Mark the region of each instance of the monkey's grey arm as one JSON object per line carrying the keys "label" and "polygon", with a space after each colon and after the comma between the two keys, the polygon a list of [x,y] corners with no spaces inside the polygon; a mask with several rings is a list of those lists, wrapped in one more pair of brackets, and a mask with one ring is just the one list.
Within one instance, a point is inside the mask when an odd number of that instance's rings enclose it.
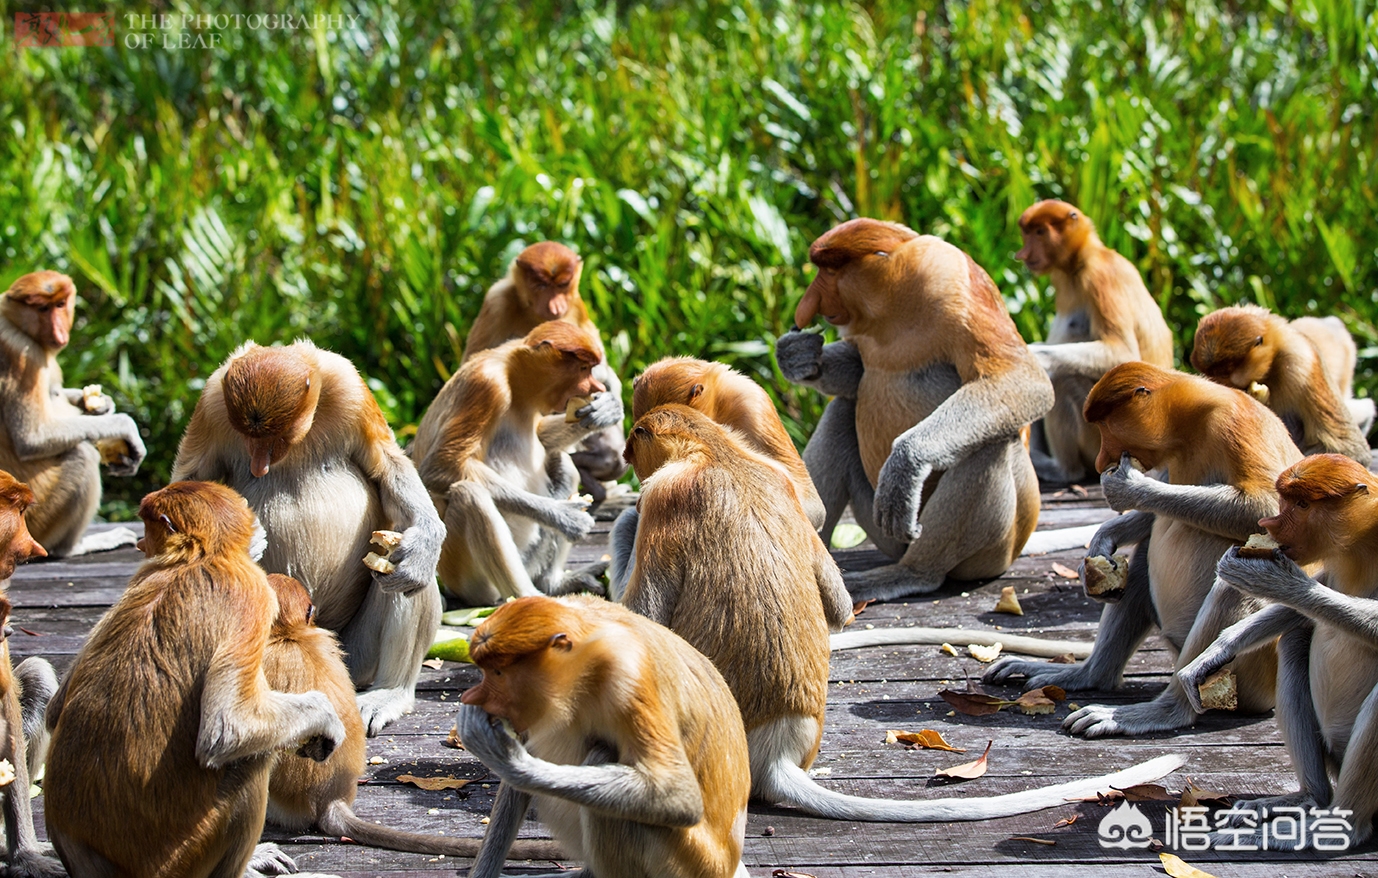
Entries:
{"label": "monkey's grey arm", "polygon": [[776,339],[776,356],[782,375],[793,383],[812,387],[829,396],[855,397],[864,369],[859,352],[852,343],[844,341],[824,345],[822,334],[793,330]]}
{"label": "monkey's grey arm", "polygon": [[576,411],[577,421],[567,422],[564,414],[549,415],[541,419],[537,428],[537,435],[542,447],[552,451],[566,451],[593,433],[610,426],[620,425],[625,416],[621,396],[608,391],[594,394],[589,403]]}
{"label": "monkey's grey arm", "polygon": [[1349,596],[1311,578],[1294,562],[1278,551],[1269,559],[1252,559],[1240,557],[1237,548],[1230,548],[1217,564],[1217,574],[1220,580],[1245,593],[1284,605],[1317,622],[1332,625],[1347,633],[1378,645],[1378,600]]}
{"label": "monkey's grey arm", "polygon": [[489,819],[489,824],[474,864],[469,873],[469,878],[499,878],[508,853],[519,831],[521,824],[530,805],[531,798],[530,794],[516,789],[504,781],[499,787],[495,802]]}
{"label": "monkey's grey arm", "polygon": [[446,529],[413,463],[398,451],[382,455],[385,468],[377,479],[377,487],[384,514],[393,527],[403,533],[402,541],[389,557],[396,569],[390,574],[373,573],[374,579],[384,591],[411,595],[424,588],[434,587],[441,548],[446,536]]}
{"label": "monkey's grey arm", "polygon": [[633,570],[635,541],[639,520],[639,511],[634,507],[629,507],[618,516],[611,530],[609,541],[611,560],[609,571],[609,598],[619,602],[623,601]]}
{"label": "monkey's grey arm", "polygon": [[[318,690],[292,695],[270,690],[257,669],[258,685],[246,684],[245,673],[236,660],[222,652],[217,653],[205,675],[200,706],[200,722],[196,746],[196,760],[206,768],[217,769],[239,759],[266,754],[277,749],[295,747],[299,742],[307,741],[300,753],[322,762],[345,737],[345,729],[328,698]],[[246,688],[250,699],[257,693],[257,704],[246,704]]]}
{"label": "monkey's grey arm", "polygon": [[[1242,653],[1261,645],[1298,626],[1306,624],[1304,616],[1289,607],[1275,603],[1224,629],[1212,644],[1176,674],[1191,705],[1197,713],[1204,713],[1198,687],[1207,678],[1218,671]],[[1218,580],[1214,588],[1229,587],[1223,580]]]}
{"label": "monkey's grey arm", "polygon": [[585,511],[588,505],[581,500],[561,500],[536,494],[518,487],[481,462],[471,461],[469,465],[477,480],[489,493],[498,509],[502,512],[526,517],[555,530],[572,540],[581,539],[594,527],[594,519]]}
{"label": "monkey's grey arm", "polygon": [[918,511],[921,505],[923,483],[933,470],[947,470],[977,449],[997,440],[1014,438],[1022,427],[1050,411],[1054,400],[1053,384],[1032,359],[1024,359],[1002,374],[965,383],[917,425],[901,434],[894,442],[890,453],[878,476],[875,503],[875,522],[883,534],[909,543],[919,534]]}
{"label": "monkey's grey arm", "polygon": [[1161,482],[1138,470],[1129,463],[1129,454],[1124,454],[1119,465],[1102,474],[1101,481],[1106,499],[1111,508],[1120,511],[1131,509],[1170,516],[1205,531],[1242,542],[1259,531],[1258,520],[1277,513],[1277,500],[1267,495],[1252,496],[1231,485],[1180,485]]}
{"label": "monkey's grey arm", "polygon": [[473,705],[461,705],[456,723],[466,749],[502,778],[503,782],[526,792],[555,796],[614,818],[667,827],[690,827],[703,818],[703,801],[698,781],[682,749],[665,740],[647,750],[665,752],[665,761],[634,766],[616,763],[574,766],[551,763],[530,754],[514,736],[495,724],[482,709]]}
{"label": "monkey's grey arm", "polygon": [[1040,343],[1030,344],[1029,348],[1039,363],[1049,375],[1074,376],[1085,378],[1093,382],[1098,380],[1109,370],[1122,363],[1137,359],[1137,351],[1131,351],[1124,347],[1111,345],[1101,341],[1088,341],[1057,344]]}
{"label": "monkey's grey arm", "polygon": [[814,571],[823,604],[824,615],[831,633],[838,633],[853,617],[853,605],[850,593],[846,588],[840,571],[820,539],[815,541],[815,549],[813,559]]}
{"label": "monkey's grey arm", "polygon": [[58,455],[84,441],[93,442],[108,439],[122,439],[129,445],[130,455],[137,463],[142,461],[146,452],[136,424],[127,414],[85,415],[43,419],[38,413],[21,404],[5,406],[2,417],[16,455],[20,460],[29,461]]}
{"label": "monkey's grey arm", "polygon": [[1097,529],[1091,540],[1087,550],[1087,557],[1101,556],[1110,557],[1123,546],[1140,544],[1151,532],[1155,519],[1152,513],[1134,510],[1107,521]]}

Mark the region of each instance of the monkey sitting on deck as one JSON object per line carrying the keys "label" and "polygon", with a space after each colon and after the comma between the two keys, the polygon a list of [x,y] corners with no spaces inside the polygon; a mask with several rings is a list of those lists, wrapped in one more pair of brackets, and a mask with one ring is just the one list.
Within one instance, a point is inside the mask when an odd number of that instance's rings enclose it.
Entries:
{"label": "monkey sitting on deck", "polygon": [[116,604],[97,623],[48,708],[46,720],[52,735],[45,785],[46,830],[72,878],[177,878],[188,876],[231,878],[294,870],[289,859],[272,845],[256,846],[264,824],[270,772],[277,750],[287,749],[323,761],[345,737],[345,730],[329,699],[319,691],[291,695],[270,690],[263,673],[263,658],[278,603],[263,571],[248,556],[254,518],[243,498],[223,485],[181,481],[146,496],[139,509],[146,530],[140,546],[148,557]]}
{"label": "monkey sitting on deck", "polygon": [[[1247,558],[1233,549],[1219,561],[1217,590],[1236,591],[1275,603],[1229,628],[1177,677],[1198,711],[1201,707],[1198,685],[1238,655],[1280,636],[1277,719],[1301,789],[1295,794],[1235,803],[1234,808],[1262,812],[1280,807],[1325,808],[1349,811],[1354,846],[1371,839],[1378,805],[1378,564],[1378,479],[1363,466],[1343,456],[1328,454],[1305,458],[1282,473],[1276,481],[1281,503],[1278,513],[1259,522],[1279,545],[1267,558]],[[1300,566],[1318,562],[1323,570],[1313,579]],[[1335,772],[1337,782],[1332,791],[1328,768]]]}
{"label": "monkey sitting on deck", "polygon": [[[270,688],[286,693],[322,692],[331,700],[345,727],[345,740],[321,763],[284,751],[278,754],[271,776],[267,817],[270,822],[295,832],[316,828],[325,833],[375,847],[472,858],[479,850],[479,839],[448,838],[401,831],[358,818],[352,809],[360,777],[365,771],[366,741],[361,717],[354,705],[354,689],[334,635],[312,623],[315,609],[303,584],[282,574],[269,574],[268,580],[277,597],[278,609],[264,658],[264,672]],[[556,843],[522,840],[514,845],[514,859],[554,859],[564,857]]]}
{"label": "monkey sitting on deck", "polygon": [[807,518],[785,469],[742,446],[729,431],[687,405],[667,405],[652,411],[634,423],[625,454],[642,483],[641,510],[625,603],[630,608],[670,628],[711,659],[736,697],[747,732],[753,794],[771,803],[786,803],[815,816],[852,820],[910,822],[988,819],[1052,807],[1072,797],[1160,777],[1180,766],[1182,759],[1167,755],[1114,775],[994,797],[916,801],[879,800],[846,795],[821,787],[806,772],[819,750],[827,696],[830,629],[837,630],[851,615],[851,603],[835,563]]}
{"label": "monkey sitting on deck", "polygon": [[[12,669],[8,643],[10,601],[0,592],[0,722],[0,759],[8,763],[12,773],[3,786],[3,811],[7,843],[5,875],[20,878],[55,878],[66,874],[57,861],[45,855],[36,835],[31,809],[30,782],[42,764],[46,744],[45,713],[48,702],[58,685],[52,666],[42,658],[30,657]],[[16,566],[29,558],[46,556],[45,550],[29,535],[23,514],[35,497],[27,486],[0,470],[0,588],[7,588]]]}
{"label": "monkey sitting on deck", "polygon": [[26,515],[30,532],[54,558],[133,545],[137,536],[127,527],[89,536],[83,536],[99,507],[101,493],[100,464],[107,461],[111,475],[134,475],[146,453],[135,422],[126,414],[115,413],[112,399],[91,389],[64,388],[56,356],[68,343],[75,310],[76,291],[70,277],[51,270],[21,276],[0,298],[0,467],[28,484],[37,499]]}
{"label": "monkey sitting on deck", "polygon": [[723,678],[705,656],[664,627],[599,598],[575,596],[562,598],[530,597],[503,605],[478,627],[472,638],[472,659],[484,671],[481,683],[462,694],[457,726],[466,749],[502,778],[485,840],[469,878],[496,878],[532,799],[555,839],[586,866],[572,878],[748,878],[741,860],[749,790],[749,764],[741,717]]}

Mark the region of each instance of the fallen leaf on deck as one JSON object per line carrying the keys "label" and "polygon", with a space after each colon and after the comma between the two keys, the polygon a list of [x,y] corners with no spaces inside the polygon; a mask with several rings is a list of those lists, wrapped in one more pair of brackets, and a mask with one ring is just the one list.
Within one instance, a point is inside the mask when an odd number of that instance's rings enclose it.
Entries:
{"label": "fallen leaf on deck", "polygon": [[1105,792],[1098,792],[1092,796],[1064,798],[1064,801],[1071,802],[1091,802],[1107,807],[1126,798],[1121,791],[1113,789]]}
{"label": "fallen leaf on deck", "polygon": [[1054,828],[1060,828],[1060,827],[1073,825],[1079,819],[1080,815],[1074,815],[1070,817],[1060,820],[1055,824]]}
{"label": "fallen leaf on deck", "polygon": [[420,778],[407,774],[398,776],[396,780],[401,783],[413,785],[426,791],[436,791],[450,789],[460,789],[472,782],[471,779],[461,779],[449,777]]}
{"label": "fallen leaf on deck", "polygon": [[1057,702],[1065,699],[1065,691],[1055,686],[1047,686],[1039,689],[1027,691],[1020,695],[1015,704],[1022,712],[1029,715],[1050,714],[1054,712]]}
{"label": "fallen leaf on deck", "polygon": [[1052,565],[1053,572],[1062,578],[1074,580],[1079,578],[1078,572],[1058,562],[1054,562]]}
{"label": "fallen leaf on deck", "polygon": [[1000,597],[994,609],[994,612],[1001,613],[1005,613],[1022,616],[1023,612],[1013,586],[1007,586],[1002,589]]}
{"label": "fallen leaf on deck", "polygon": [[875,602],[875,599],[870,599],[853,603],[852,612],[854,616],[859,615],[871,604]]}
{"label": "fallen leaf on deck", "polygon": [[457,728],[452,727],[443,743],[444,746],[455,749],[465,749],[459,737]]}
{"label": "fallen leaf on deck", "polygon": [[783,869],[776,869],[771,872],[772,878],[816,878],[812,874]]}
{"label": "fallen leaf on deck", "polygon": [[16,626],[18,630],[29,636],[41,637],[46,635],[42,633],[31,630],[22,626]]}
{"label": "fallen leaf on deck", "polygon": [[985,646],[978,644],[972,644],[968,645],[968,650],[972,657],[983,663],[988,663],[994,661],[1000,654],[1003,648],[1002,644],[998,642],[989,646]]}
{"label": "fallen leaf on deck", "polygon": [[901,743],[923,748],[956,752],[966,752],[965,748],[956,748],[944,740],[939,732],[932,730],[925,729],[918,732],[909,732],[898,730],[891,730],[886,732],[886,743]]}
{"label": "fallen leaf on deck", "polygon": [[993,744],[993,739],[988,744],[981,757],[976,760],[946,769],[942,769],[935,772],[935,777],[955,779],[976,779],[984,775],[988,768],[988,755]]}
{"label": "fallen leaf on deck", "polygon": [[1118,792],[1122,793],[1128,802],[1161,801],[1175,801],[1179,798],[1167,790],[1163,786],[1155,784],[1140,784],[1124,788],[1116,788]]}
{"label": "fallen leaf on deck", "polygon": [[1188,864],[1176,856],[1168,853],[1159,853],[1160,859],[1167,874],[1173,878],[1215,878],[1215,876],[1194,867]]}
{"label": "fallen leaf on deck", "polygon": [[1229,794],[1217,793],[1198,787],[1188,777],[1186,786],[1182,792],[1179,807],[1186,807],[1218,805],[1224,804],[1233,798]]}
{"label": "fallen leaf on deck", "polygon": [[1011,841],[1025,841],[1048,846],[1052,846],[1056,845],[1056,841],[1036,838],[1032,837],[1015,836],[1010,838]]}
{"label": "fallen leaf on deck", "polygon": [[443,666],[443,659],[437,658],[433,659],[427,659],[421,663],[423,667],[434,669],[441,669]]}
{"label": "fallen leaf on deck", "polygon": [[1074,654],[1070,653],[1066,653],[1058,656],[1052,657],[1049,661],[1056,664],[1072,664],[1076,662],[1076,658]]}
{"label": "fallen leaf on deck", "polygon": [[1070,491],[1077,496],[1084,498],[1089,496],[1088,491],[1080,485],[1075,484],[1070,486]]}
{"label": "fallen leaf on deck", "polygon": [[983,716],[996,713],[1010,702],[1004,700],[979,691],[971,691],[961,692],[950,690],[941,690],[938,695],[961,713],[972,716]]}

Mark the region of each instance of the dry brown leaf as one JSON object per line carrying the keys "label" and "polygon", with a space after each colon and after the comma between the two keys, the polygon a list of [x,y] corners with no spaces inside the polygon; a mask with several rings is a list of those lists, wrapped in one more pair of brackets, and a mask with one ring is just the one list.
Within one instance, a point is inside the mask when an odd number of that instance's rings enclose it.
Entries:
{"label": "dry brown leaf", "polygon": [[1165,852],[1159,854],[1164,869],[1171,878],[1215,878],[1215,876],[1194,867],[1188,864],[1176,856]]}
{"label": "dry brown leaf", "polygon": [[439,669],[443,668],[444,661],[439,658],[427,659],[421,663],[423,667],[434,669]]}
{"label": "dry brown leaf", "polygon": [[1052,699],[1045,696],[1041,690],[1031,690],[1020,695],[1015,704],[1025,715],[1042,715],[1051,714],[1055,711],[1056,705]]}
{"label": "dry brown leaf", "polygon": [[1056,664],[1072,664],[1076,662],[1076,658],[1074,654],[1070,653],[1066,653],[1058,656],[1052,657],[1049,661]]}
{"label": "dry brown leaf", "polygon": [[1074,816],[1060,820],[1055,824],[1054,828],[1060,828],[1060,827],[1073,825],[1079,819],[1080,815],[1072,815]]}
{"label": "dry brown leaf", "polygon": [[875,602],[874,598],[866,600],[860,601],[853,603],[852,612],[854,616],[860,615],[869,605]]}
{"label": "dry brown leaf", "polygon": [[938,731],[925,729],[918,732],[909,732],[898,730],[887,731],[886,738],[886,743],[901,743],[922,748],[955,752],[966,752],[965,748],[956,748],[946,741]]}
{"label": "dry brown leaf", "polygon": [[1001,613],[1005,613],[1022,616],[1023,612],[1022,608],[1016,595],[1014,586],[1007,586],[1002,588],[1000,597],[994,609],[994,612]]}
{"label": "dry brown leaf", "polygon": [[977,644],[972,644],[968,645],[968,650],[972,657],[983,663],[993,662],[1000,654],[1003,648],[1001,643],[997,642],[988,646]]}
{"label": "dry brown leaf", "polygon": [[1074,580],[1079,578],[1078,572],[1058,562],[1054,562],[1052,565],[1053,572],[1062,578]]}
{"label": "dry brown leaf", "polygon": [[1010,838],[1011,841],[1021,841],[1030,842],[1042,845],[1051,846],[1055,846],[1057,841],[1023,836],[1015,836]]}
{"label": "dry brown leaf", "polygon": [[1089,802],[1098,804],[1107,807],[1125,798],[1123,792],[1112,789],[1106,792],[1098,792],[1094,795],[1082,797],[1075,797],[1065,798],[1064,801],[1071,802]]}
{"label": "dry brown leaf", "polygon": [[1120,789],[1116,788],[1129,802],[1160,801],[1175,801],[1179,798],[1160,785],[1154,784],[1140,784]]}
{"label": "dry brown leaf", "polygon": [[395,779],[401,783],[413,785],[421,789],[429,791],[435,791],[451,789],[460,789],[472,782],[470,779],[461,779],[450,777],[421,778],[408,774],[399,776]]}
{"label": "dry brown leaf", "polygon": [[988,755],[993,744],[993,739],[988,744],[981,757],[976,760],[946,769],[942,769],[935,772],[935,777],[954,779],[976,779],[984,775],[988,769]]}
{"label": "dry brown leaf", "polygon": [[771,872],[772,878],[816,878],[813,875],[786,869],[776,869]]}
{"label": "dry brown leaf", "polygon": [[1075,484],[1070,486],[1070,491],[1079,497],[1085,498],[1089,496],[1087,489],[1080,485]]}
{"label": "dry brown leaf", "polygon": [[939,696],[961,713],[972,716],[983,716],[996,713],[1010,702],[1004,700],[979,691],[971,691],[961,692],[950,690],[941,690]]}
{"label": "dry brown leaf", "polygon": [[1192,780],[1188,777],[1186,786],[1182,792],[1179,807],[1187,807],[1221,805],[1229,801],[1233,797],[1228,794],[1213,792],[1196,786]]}

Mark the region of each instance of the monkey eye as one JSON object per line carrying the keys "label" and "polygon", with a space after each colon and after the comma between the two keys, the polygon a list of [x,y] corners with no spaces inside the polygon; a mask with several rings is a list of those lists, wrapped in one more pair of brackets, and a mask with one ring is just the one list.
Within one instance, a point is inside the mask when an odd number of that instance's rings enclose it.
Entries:
{"label": "monkey eye", "polygon": [[1255,343],[1255,347],[1262,345],[1264,340],[1262,336],[1257,336]]}
{"label": "monkey eye", "polygon": [[313,604],[309,604],[305,616],[305,623],[310,624],[313,620],[316,614],[317,610],[316,606]]}
{"label": "monkey eye", "polygon": [[645,437],[650,435],[648,430],[644,427],[640,426],[636,426],[632,432],[634,436],[640,436]]}
{"label": "monkey eye", "polygon": [[1301,509],[1305,509],[1309,508],[1309,502],[1304,499],[1298,499],[1295,504],[1296,508]]}
{"label": "monkey eye", "polygon": [[1041,226],[1035,229],[1035,233],[1040,236],[1046,236],[1047,232],[1047,228],[1045,226]]}
{"label": "monkey eye", "polygon": [[1140,386],[1135,389],[1134,394],[1137,396],[1144,396],[1149,395],[1150,391],[1146,386]]}
{"label": "monkey eye", "polygon": [[164,525],[170,533],[177,533],[178,531],[166,514],[160,514],[159,519]]}
{"label": "monkey eye", "polygon": [[1069,221],[1076,220],[1078,216],[1077,211],[1073,211],[1068,214],[1066,219]]}

